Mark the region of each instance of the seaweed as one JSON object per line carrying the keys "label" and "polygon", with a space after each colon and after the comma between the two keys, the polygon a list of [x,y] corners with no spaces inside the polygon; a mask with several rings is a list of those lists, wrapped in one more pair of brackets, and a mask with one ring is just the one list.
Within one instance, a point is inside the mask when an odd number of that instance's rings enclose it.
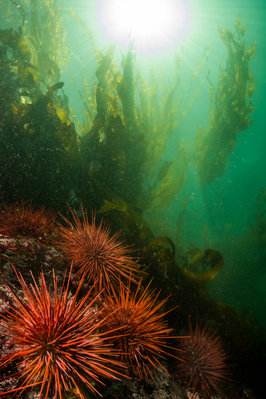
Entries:
{"label": "seaweed", "polygon": [[201,185],[205,188],[224,173],[228,165],[228,158],[236,146],[238,135],[250,126],[252,122],[251,114],[254,108],[251,99],[255,89],[255,85],[253,76],[250,70],[250,61],[255,54],[255,50],[256,46],[254,41],[247,49],[244,38],[246,26],[241,23],[241,18],[237,17],[235,24],[235,33],[225,28],[219,28],[218,31],[227,51],[227,58],[225,66],[220,69],[217,87],[212,83],[210,83],[210,94],[211,100],[209,125],[205,128],[199,128],[194,146],[194,157]]}

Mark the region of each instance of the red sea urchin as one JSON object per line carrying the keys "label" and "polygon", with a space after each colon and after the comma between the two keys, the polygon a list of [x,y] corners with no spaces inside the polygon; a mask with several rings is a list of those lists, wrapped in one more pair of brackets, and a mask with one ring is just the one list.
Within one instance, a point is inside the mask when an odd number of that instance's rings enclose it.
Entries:
{"label": "red sea urchin", "polygon": [[167,323],[163,318],[169,311],[162,313],[158,312],[166,302],[167,298],[158,303],[159,291],[156,295],[154,290],[149,292],[150,282],[145,289],[142,290],[141,279],[134,293],[130,291],[130,282],[127,288],[121,285],[119,290],[108,294],[104,300],[104,307],[103,314],[106,318],[106,327],[110,330],[115,330],[121,335],[111,339],[114,345],[120,352],[122,361],[129,367],[133,374],[138,375],[140,379],[153,379],[157,369],[161,368],[167,372],[162,364],[162,360],[168,355],[178,358],[170,352],[177,350],[165,344],[169,338],[177,338],[168,335],[173,330],[167,327]]}
{"label": "red sea urchin", "polygon": [[33,238],[37,241],[40,242],[44,241],[52,234],[55,220],[55,212],[51,210],[46,210],[43,206],[37,209],[33,209],[32,205],[27,205],[23,204],[17,204],[10,207],[4,212],[0,213],[0,231],[4,232],[6,236],[13,237],[18,237],[20,236],[29,238]]}
{"label": "red sea urchin", "polygon": [[99,290],[117,284],[120,278],[130,279],[134,279],[138,271],[136,262],[129,256],[130,250],[128,246],[124,246],[119,240],[119,232],[111,236],[109,227],[103,227],[102,222],[96,227],[95,217],[93,214],[91,223],[89,223],[87,213],[82,210],[83,218],[82,222],[75,211],[71,210],[73,222],[65,218],[66,227],[62,225],[59,226],[58,233],[60,240],[56,242],[58,246],[65,254],[68,259],[72,262],[77,274],[81,275],[85,272],[88,282],[94,281]]}
{"label": "red sea urchin", "polygon": [[99,393],[94,383],[103,384],[102,378],[119,379],[120,373],[116,370],[121,364],[112,357],[115,353],[98,329],[104,322],[98,320],[94,305],[98,295],[90,302],[91,289],[85,296],[78,300],[77,298],[84,280],[83,276],[74,294],[70,297],[70,274],[64,281],[59,291],[57,284],[57,278],[53,276],[53,288],[52,293],[48,290],[43,273],[40,273],[39,285],[33,277],[33,282],[29,287],[20,274],[17,276],[22,288],[24,299],[19,298],[11,289],[7,287],[13,299],[13,304],[11,308],[0,315],[1,325],[7,341],[13,347],[12,352],[0,357],[0,370],[15,364],[18,370],[13,376],[18,376],[18,388],[0,393],[0,397],[17,391],[24,391],[27,387],[40,384],[39,397],[45,397],[62,398],[63,392],[74,389],[80,398],[84,398],[80,388],[84,384],[93,392]]}
{"label": "red sea urchin", "polygon": [[226,398],[226,397],[221,388],[222,383],[229,379],[226,361],[228,357],[224,352],[222,348],[222,343],[220,339],[216,334],[215,330],[209,328],[208,326],[202,327],[200,323],[196,323],[195,329],[192,328],[190,320],[189,323],[189,331],[190,337],[181,341],[180,349],[182,349],[182,361],[179,366],[178,374],[186,384],[186,387],[191,389],[193,393],[193,397],[195,397],[197,393],[206,399],[211,399],[213,395],[217,393]]}

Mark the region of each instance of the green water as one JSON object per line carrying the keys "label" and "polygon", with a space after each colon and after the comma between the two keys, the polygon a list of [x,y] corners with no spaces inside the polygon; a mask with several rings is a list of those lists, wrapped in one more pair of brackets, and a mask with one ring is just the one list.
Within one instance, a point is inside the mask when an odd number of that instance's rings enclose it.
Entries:
{"label": "green water", "polygon": [[29,1],[1,1],[0,34],[0,111],[0,190],[2,201],[9,204],[26,201],[67,213],[67,203],[79,209],[81,204],[90,212],[94,210],[111,222],[115,230],[122,230],[126,240],[141,249],[146,248],[151,237],[168,237],[175,248],[175,260],[180,267],[198,273],[213,268],[213,264],[202,264],[194,259],[207,248],[221,252],[224,260],[223,268],[204,288],[214,300],[228,304],[252,324],[266,328],[266,214],[265,61],[266,57],[265,36],[266,7],[263,0],[191,0],[187,2],[188,24],[183,33],[168,50],[136,53],[133,47],[121,49],[106,36],[98,19],[100,1],[36,1],[35,6]]}

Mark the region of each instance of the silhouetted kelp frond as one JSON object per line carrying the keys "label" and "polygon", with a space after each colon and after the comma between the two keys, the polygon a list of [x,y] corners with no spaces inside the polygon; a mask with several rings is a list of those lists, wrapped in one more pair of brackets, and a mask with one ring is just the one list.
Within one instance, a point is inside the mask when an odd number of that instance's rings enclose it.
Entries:
{"label": "silhouetted kelp frond", "polygon": [[250,61],[255,54],[255,42],[251,44],[249,48],[246,47],[244,36],[246,25],[242,25],[240,17],[235,20],[235,33],[227,29],[219,28],[219,34],[227,50],[227,58],[225,66],[220,69],[217,86],[210,84],[211,99],[210,116],[209,125],[204,129],[198,129],[195,145],[195,160],[201,184],[204,188],[221,175],[227,167],[228,163],[228,157],[236,146],[238,134],[249,127],[252,123],[251,114],[254,108],[251,102],[251,98],[255,89],[255,85],[253,76],[250,70]]}

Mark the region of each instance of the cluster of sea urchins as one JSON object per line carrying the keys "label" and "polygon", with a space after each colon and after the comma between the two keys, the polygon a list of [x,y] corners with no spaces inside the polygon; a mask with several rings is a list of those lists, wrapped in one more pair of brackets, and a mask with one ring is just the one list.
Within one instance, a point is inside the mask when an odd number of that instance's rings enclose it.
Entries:
{"label": "cluster of sea urchins", "polygon": [[[32,281],[29,285],[13,266],[23,292],[19,295],[7,285],[5,286],[14,302],[0,313],[1,325],[1,333],[11,350],[0,358],[0,369],[6,373],[6,379],[12,374],[18,377],[18,385],[3,392],[0,396],[19,393],[32,386],[39,390],[39,397],[61,398],[64,391],[71,391],[81,398],[85,397],[83,393],[84,386],[95,393],[100,393],[96,385],[103,384],[106,378],[117,379],[133,374],[142,379],[153,378],[157,369],[164,368],[162,361],[168,354],[177,357],[172,347],[167,344],[171,330],[163,318],[166,313],[157,312],[167,300],[158,301],[158,293],[149,289],[150,284],[143,289],[137,263],[130,255],[130,248],[120,243],[118,234],[111,235],[109,228],[103,226],[102,221],[97,227],[94,214],[91,223],[82,209],[82,220],[75,211],[71,211],[73,222],[63,217],[63,224],[59,224],[53,233],[51,229],[55,222],[55,216],[41,208],[35,211],[31,206],[27,209],[23,204],[6,210],[0,216],[0,235],[22,235],[36,239],[50,235],[57,235],[55,242],[71,263],[70,271],[59,288],[55,271],[53,271],[52,285],[48,287],[42,271],[37,282],[32,274]],[[77,287],[73,289],[71,277],[72,268],[81,277]],[[189,346],[182,346],[185,355],[183,363],[189,369]],[[200,386],[203,393],[208,393],[207,384],[210,383],[214,389],[215,385],[210,378]],[[82,289],[85,278],[92,287],[84,296]],[[219,364],[213,375],[221,373],[221,379],[225,376]],[[199,386],[197,382],[191,381],[192,386],[196,391]],[[198,351],[199,363],[204,361]],[[200,375],[194,373],[193,378],[200,379]],[[209,367],[218,365],[213,362]]]}

